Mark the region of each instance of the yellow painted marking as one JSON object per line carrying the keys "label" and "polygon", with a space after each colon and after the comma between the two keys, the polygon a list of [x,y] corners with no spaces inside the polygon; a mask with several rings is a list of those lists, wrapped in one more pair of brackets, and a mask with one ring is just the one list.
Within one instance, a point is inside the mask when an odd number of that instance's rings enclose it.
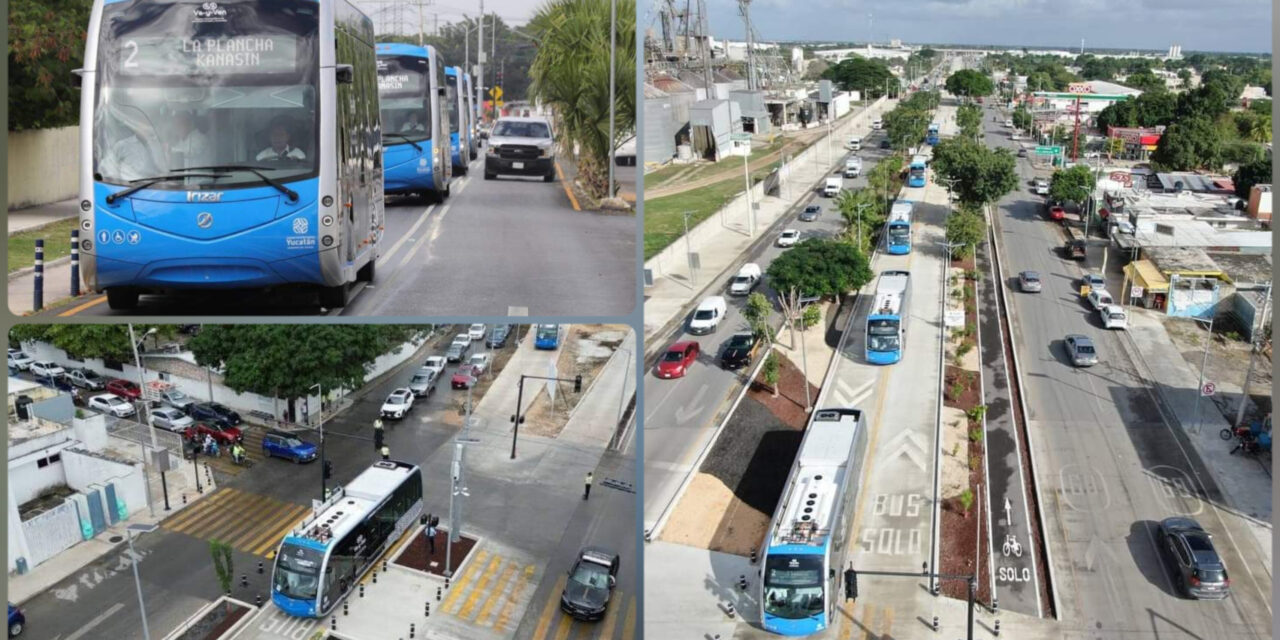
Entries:
{"label": "yellow painted marking", "polygon": [[268,496],[246,493],[224,510],[221,518],[207,524],[200,529],[201,535],[218,539],[224,542],[231,543],[232,533],[239,533],[242,526],[258,515],[259,510],[275,501]]}
{"label": "yellow painted marking", "polygon": [[622,590],[616,590],[613,596],[614,606],[609,607],[604,619],[601,623],[600,628],[601,632],[597,638],[603,639],[613,638],[613,630],[617,622],[618,610],[623,606],[620,604],[624,599]]}
{"label": "yellow painted marking", "polygon": [[471,615],[479,601],[481,594],[486,593],[486,590],[492,581],[503,561],[501,557],[494,555],[481,577],[478,583],[472,590],[465,603],[457,615],[464,620],[472,620]]}
{"label": "yellow painted marking", "polygon": [[840,624],[837,636],[840,640],[850,640],[853,626],[854,628],[854,612],[857,606],[856,603],[846,609],[843,605],[837,605],[837,610],[842,614],[838,620]]}
{"label": "yellow painted marking", "polygon": [[536,571],[535,566],[531,564],[526,567],[522,575],[519,576],[511,593],[503,607],[494,625],[496,629],[502,630],[507,628],[510,618],[516,607],[520,597],[524,591],[532,581]]}
{"label": "yellow painted marking", "polygon": [[627,614],[624,621],[623,636],[623,640],[633,640],[636,626],[636,621],[637,611],[635,598],[632,598],[628,606]]}
{"label": "yellow painted marking", "polygon": [[499,599],[514,575],[517,567],[516,563],[510,562],[505,567],[495,586],[494,595],[487,600],[475,620],[478,623],[482,624],[489,619],[490,615],[495,604]]}
{"label": "yellow painted marking", "polygon": [[103,303],[107,299],[105,295],[101,295],[82,304],[65,311],[58,314],[59,317],[66,317],[78,314],[78,313],[99,304]]}
{"label": "yellow painted marking", "polygon": [[210,504],[220,501],[226,497],[230,489],[219,489],[213,494],[201,501],[192,503],[177,514],[165,520],[161,523],[161,527],[172,530],[174,526],[182,523],[196,514],[201,513],[208,508]]}
{"label": "yellow painted marking", "polygon": [[300,522],[310,510],[310,506],[296,505],[293,510],[279,520],[276,527],[267,529],[256,539],[252,540],[246,544],[246,548],[250,548],[252,554],[261,555],[273,550],[286,533]]}
{"label": "yellow painted marking", "polygon": [[891,637],[893,618],[893,608],[889,607],[885,607],[883,617],[886,619],[882,626],[880,637],[886,638]]}
{"label": "yellow painted marking", "polygon": [[563,612],[559,612],[557,631],[555,636],[555,640],[567,640],[570,632],[574,629],[575,620]]}
{"label": "yellow painted marking", "polygon": [[262,531],[262,527],[271,527],[273,523],[278,523],[282,518],[289,519],[299,505],[273,500],[252,516],[249,527],[237,531],[233,538],[229,538],[228,542],[246,551],[253,550],[248,544],[258,538]]}
{"label": "yellow painted marking", "polygon": [[878,640],[878,636],[874,632],[872,626],[872,622],[874,618],[874,610],[869,604],[864,610],[864,614],[862,624],[865,629],[865,640]]}
{"label": "yellow painted marking", "polygon": [[555,586],[548,597],[547,601],[539,618],[538,624],[533,635],[532,640],[544,640],[552,619],[552,615],[557,611],[557,598],[555,594],[562,593],[567,581],[567,574],[560,576]]}
{"label": "yellow painted marking", "polygon": [[490,555],[487,551],[481,550],[478,554],[469,564],[467,568],[450,587],[449,593],[440,609],[445,612],[456,611],[457,607],[454,606],[458,601],[468,585],[474,582],[475,578],[480,571],[476,568],[483,565]]}
{"label": "yellow painted marking", "polygon": [[220,494],[207,499],[203,505],[196,505],[190,508],[191,514],[179,514],[188,516],[185,521],[173,523],[167,526],[171,530],[179,532],[188,533],[198,524],[203,522],[207,519],[224,513],[223,507],[239,499],[240,492],[233,489],[220,490]]}
{"label": "yellow painted marking", "polygon": [[570,201],[572,206],[575,211],[581,211],[578,201],[573,193],[569,183],[565,178],[564,173],[559,164],[558,161],[555,161],[555,167],[561,183]]}

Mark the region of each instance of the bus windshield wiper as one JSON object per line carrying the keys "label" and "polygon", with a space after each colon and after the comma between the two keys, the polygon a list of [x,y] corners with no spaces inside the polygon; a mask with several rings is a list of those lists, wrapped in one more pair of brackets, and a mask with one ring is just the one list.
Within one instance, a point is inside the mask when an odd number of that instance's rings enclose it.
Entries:
{"label": "bus windshield wiper", "polygon": [[200,177],[217,178],[221,176],[214,174],[185,174],[172,174],[138,179],[130,181],[133,185],[125,189],[106,196],[105,200],[107,204],[111,204],[120,199],[127,197],[140,190],[151,186],[162,181],[175,180],[182,180],[191,177]]}
{"label": "bus windshield wiper", "polygon": [[399,138],[410,144],[414,147],[416,151],[420,152],[422,151],[422,147],[405,135],[397,133],[384,133],[381,135],[385,138],[386,137],[394,137]]}
{"label": "bus windshield wiper", "polygon": [[276,180],[261,172],[271,168],[266,167],[259,167],[244,165],[212,165],[214,166],[192,167],[179,170],[182,171],[198,171],[202,170],[213,171],[247,171],[253,173],[257,176],[266,184],[275,188],[285,194],[290,201],[297,201],[299,197],[297,193]]}

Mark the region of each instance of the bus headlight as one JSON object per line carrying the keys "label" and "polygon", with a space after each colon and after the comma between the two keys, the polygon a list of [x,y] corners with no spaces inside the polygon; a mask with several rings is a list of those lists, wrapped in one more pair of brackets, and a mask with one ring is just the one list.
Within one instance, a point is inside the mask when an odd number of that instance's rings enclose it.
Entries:
{"label": "bus headlight", "polygon": [[81,240],[81,249],[86,252],[92,251],[92,241],[88,239]]}
{"label": "bus headlight", "polygon": [[332,246],[334,242],[334,238],[328,235],[322,236],[321,242],[323,246],[328,247]]}
{"label": "bus headlight", "polygon": [[321,218],[322,225],[327,226],[332,226],[334,222],[334,217],[330,215],[326,215]]}
{"label": "bus headlight", "polygon": [[92,224],[91,220],[86,219],[81,222],[81,228],[86,231],[91,230]]}

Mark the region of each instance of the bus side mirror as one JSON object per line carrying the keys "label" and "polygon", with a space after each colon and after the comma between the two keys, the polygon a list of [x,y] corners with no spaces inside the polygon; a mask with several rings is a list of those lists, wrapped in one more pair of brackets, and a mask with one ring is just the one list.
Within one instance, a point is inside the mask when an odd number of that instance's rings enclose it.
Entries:
{"label": "bus side mirror", "polygon": [[339,64],[335,66],[335,79],[337,84],[351,84],[354,80],[354,70],[352,65],[348,64]]}
{"label": "bus side mirror", "polygon": [[447,95],[446,93],[446,89],[443,87],[438,87],[437,90],[438,95],[443,97]]}
{"label": "bus side mirror", "polygon": [[86,70],[82,68],[72,69],[73,79],[72,77],[71,81],[72,86],[76,87],[80,87],[82,83],[82,77]]}

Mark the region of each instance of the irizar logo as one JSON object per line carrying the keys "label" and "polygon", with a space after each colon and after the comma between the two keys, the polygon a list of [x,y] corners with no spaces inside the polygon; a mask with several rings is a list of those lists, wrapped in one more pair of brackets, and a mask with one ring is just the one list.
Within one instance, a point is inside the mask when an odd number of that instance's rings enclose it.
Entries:
{"label": "irizar logo", "polygon": [[212,192],[186,191],[186,201],[190,203],[192,202],[207,203],[215,203],[220,202],[224,192]]}
{"label": "irizar logo", "polygon": [[198,227],[202,229],[207,229],[211,227],[213,219],[211,213],[207,212],[200,212],[197,216],[196,222]]}

